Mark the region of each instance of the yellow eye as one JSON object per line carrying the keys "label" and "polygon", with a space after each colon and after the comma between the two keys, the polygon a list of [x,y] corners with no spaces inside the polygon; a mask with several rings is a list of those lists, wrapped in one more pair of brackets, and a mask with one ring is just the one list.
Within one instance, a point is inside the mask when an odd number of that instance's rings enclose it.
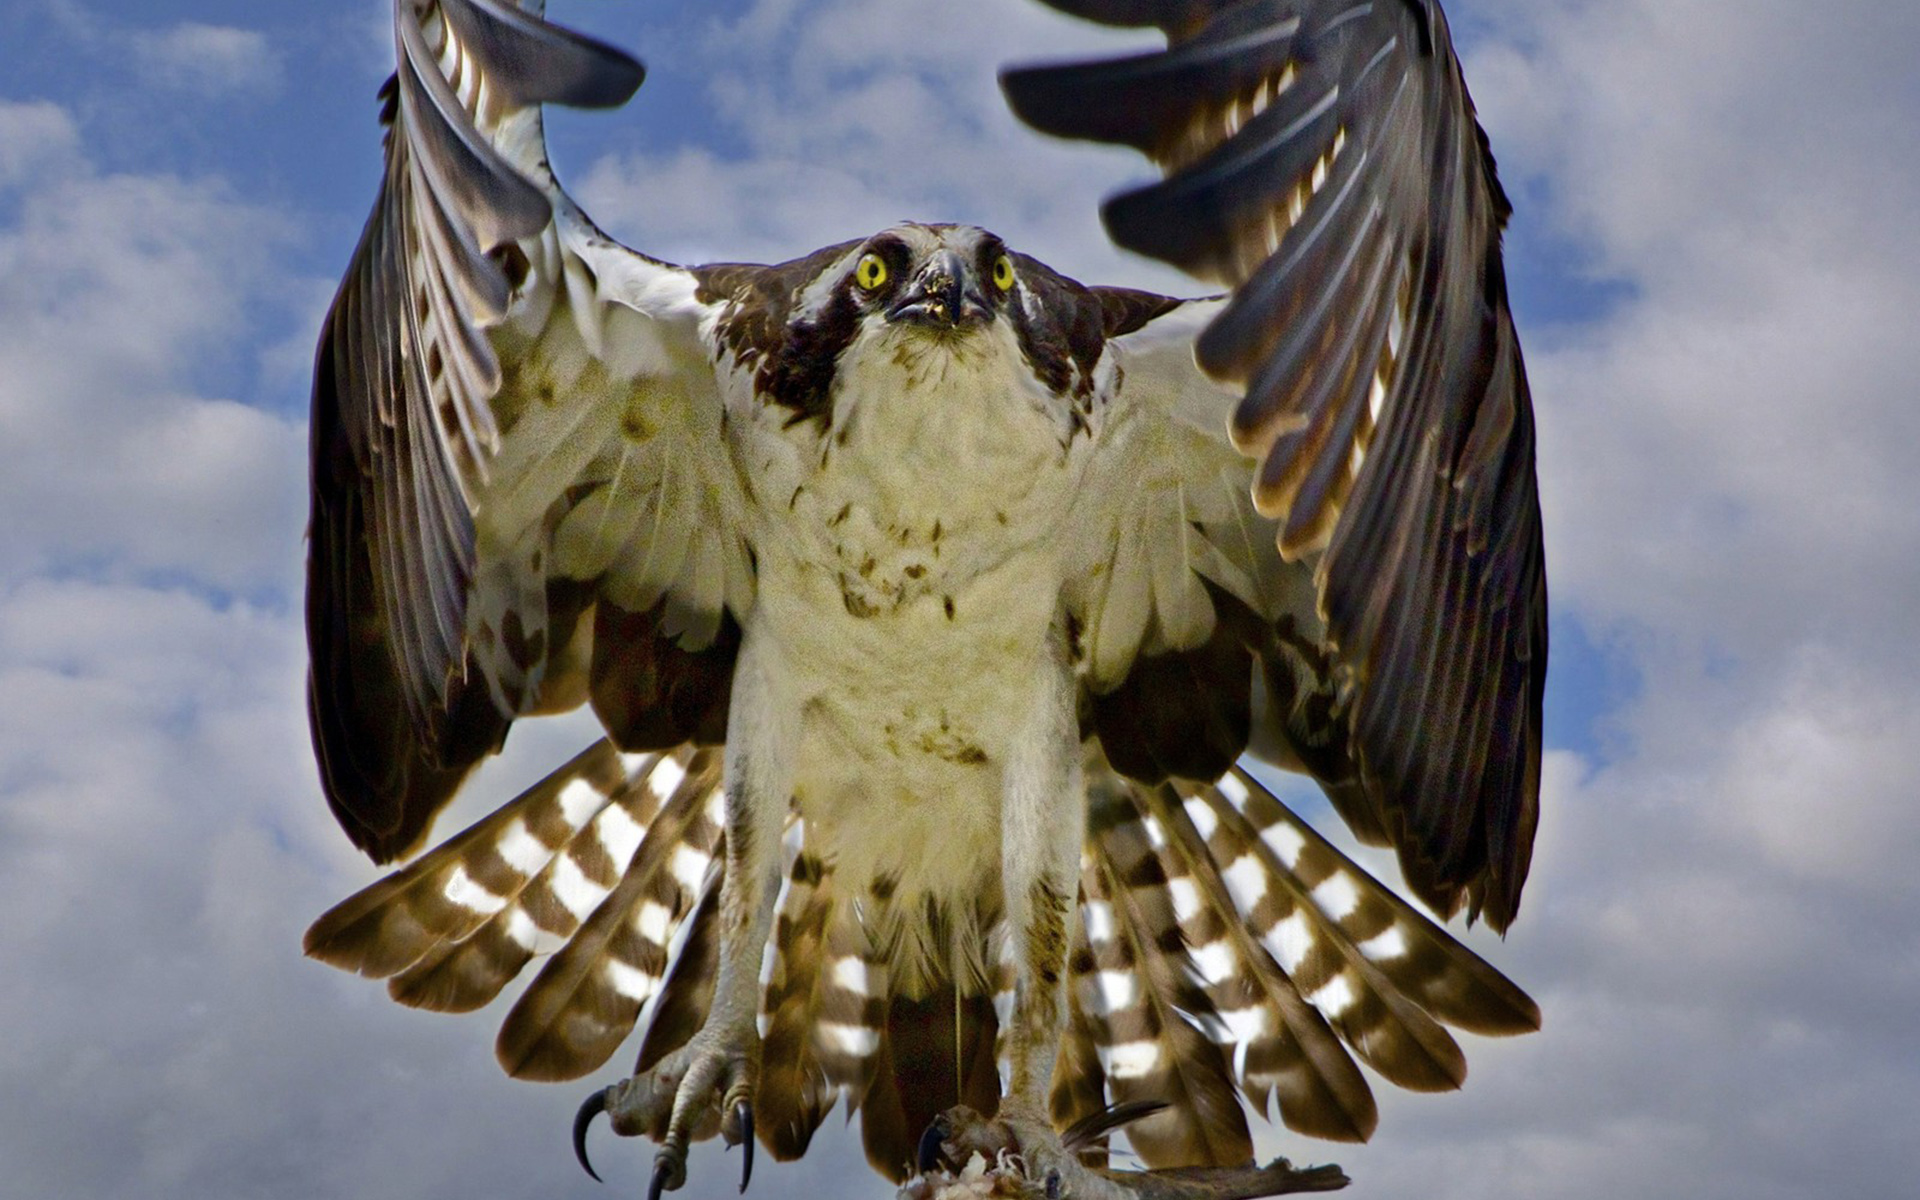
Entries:
{"label": "yellow eye", "polygon": [[1013,263],[1008,255],[1000,255],[994,263],[992,276],[994,284],[1001,291],[1009,291],[1013,286],[1015,277]]}
{"label": "yellow eye", "polygon": [[873,291],[885,284],[889,276],[889,272],[885,262],[878,254],[866,253],[858,262],[855,273],[855,280],[859,287],[867,291]]}

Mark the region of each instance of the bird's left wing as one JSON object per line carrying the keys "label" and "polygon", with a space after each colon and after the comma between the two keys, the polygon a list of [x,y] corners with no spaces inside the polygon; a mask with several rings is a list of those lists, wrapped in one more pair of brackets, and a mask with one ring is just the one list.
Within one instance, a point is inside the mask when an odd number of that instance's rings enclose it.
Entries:
{"label": "bird's left wing", "polygon": [[[693,273],[633,253],[600,233],[557,185],[547,162],[540,106],[614,107],[634,93],[645,72],[626,54],[543,20],[540,0],[393,0],[398,71],[382,93],[387,131],[383,188],[325,325],[316,360],[312,425],[312,503],[307,609],[310,650],[309,713],[327,798],[351,838],[379,862],[410,851],[471,766],[497,746],[514,714],[577,704],[591,688],[617,738],[671,745],[711,729],[725,691],[685,684],[727,674],[731,621],[753,586],[740,530],[737,482],[724,456],[710,336],[714,309]],[[613,624],[623,636],[589,640],[594,626]]]}
{"label": "bird's left wing", "polygon": [[[1113,500],[1094,515],[1139,511],[1090,544],[1107,551],[1085,586],[1094,692],[1118,689],[1143,669],[1159,674],[1111,713],[1149,736],[1107,738],[1109,754],[1129,742],[1224,749],[1247,745],[1251,707],[1266,706],[1266,726],[1317,776],[1360,837],[1395,846],[1410,887],[1443,916],[1463,906],[1504,930],[1516,911],[1529,863],[1537,806],[1547,634],[1545,586],[1530,396],[1506,296],[1499,237],[1508,210],[1439,7],[1433,0],[1047,0],[1053,7],[1116,25],[1158,25],[1168,49],[1117,60],[1009,71],[1002,80],[1016,114],[1047,133],[1135,146],[1157,161],[1166,178],[1109,200],[1103,214],[1115,242],[1233,288],[1191,345],[1199,369],[1234,395],[1211,397],[1212,443],[1193,438],[1188,413],[1206,408],[1205,381],[1178,377],[1179,338],[1161,338],[1158,325],[1199,315],[1179,309],[1122,338],[1106,461]],[[1238,476],[1239,524],[1257,516],[1263,545],[1248,544],[1217,509],[1221,471]],[[1263,660],[1266,686],[1247,699],[1245,646]],[[1242,603],[1265,628],[1219,629]],[[1142,762],[1136,775],[1181,774],[1180,764]],[[1201,604],[1204,587],[1224,589],[1231,601]]]}

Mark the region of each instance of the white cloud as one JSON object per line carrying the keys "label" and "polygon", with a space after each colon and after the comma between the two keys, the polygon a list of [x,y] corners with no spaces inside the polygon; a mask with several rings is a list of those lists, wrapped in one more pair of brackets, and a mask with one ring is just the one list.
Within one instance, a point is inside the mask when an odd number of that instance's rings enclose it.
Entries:
{"label": "white cloud", "polygon": [[75,158],[79,145],[79,132],[70,115],[57,105],[44,101],[20,103],[0,100],[0,189],[16,188],[46,172],[64,170]]}
{"label": "white cloud", "polygon": [[[53,28],[60,30],[80,49],[111,64],[117,72],[130,71],[134,83],[157,91],[208,99],[234,95],[264,96],[274,93],[283,83],[287,67],[278,49],[265,34],[257,30],[187,19],[157,27],[139,28],[105,5],[74,0],[42,0],[34,6]],[[160,5],[135,9],[142,18],[154,17]],[[382,42],[390,47],[390,32]]]}
{"label": "white cloud", "polygon": [[[610,156],[589,167],[573,190],[594,217],[640,249],[680,261],[779,261],[904,220],[972,222],[987,227],[1067,273],[1094,283],[1124,283],[1189,295],[1206,290],[1173,270],[1124,255],[1108,243],[1098,223],[1098,203],[1107,193],[1150,177],[1151,167],[1135,153],[1047,140],[1023,129],[1006,110],[994,79],[999,65],[1034,57],[1034,45],[1057,55],[1093,52],[1140,40],[1066,20],[1028,0],[926,6],[859,0],[798,7],[783,0],[763,0],[734,22],[713,22],[705,38],[706,95],[726,141],[739,141],[745,152],[720,156],[703,144]],[[634,119],[646,120],[650,94],[644,88],[628,108]]]}
{"label": "white cloud", "polygon": [[159,31],[141,31],[126,35],[138,71],[148,83],[163,88],[208,97],[230,93],[268,93],[278,88],[284,75],[281,59],[262,33],[252,30],[187,21]]}
{"label": "white cloud", "polygon": [[215,184],[158,176],[100,175],[81,164],[22,189],[16,220],[0,230],[0,503],[10,516],[0,531],[0,557],[7,575],[109,560],[128,570],[181,572],[216,586],[247,588],[286,583],[298,553],[298,492],[303,436],[297,423],[232,401],[194,397],[188,388],[205,361],[238,352],[262,328],[258,310],[276,306],[267,254],[287,237],[282,219]]}
{"label": "white cloud", "polygon": [[[1906,672],[1917,662],[1888,632],[1908,625],[1908,597],[1920,586],[1920,509],[1905,452],[1920,436],[1920,411],[1910,402],[1920,371],[1911,317],[1920,302],[1920,230],[1899,216],[1920,201],[1920,128],[1894,99],[1903,71],[1886,48],[1920,36],[1920,16],[1909,6],[1846,4],[1807,7],[1580,3],[1498,6],[1506,36],[1473,62],[1476,90],[1508,165],[1547,176],[1552,205],[1542,218],[1591,247],[1595,270],[1630,282],[1634,296],[1603,321],[1536,341],[1532,358],[1542,414],[1544,492],[1557,535],[1553,562],[1559,593],[1602,621],[1628,620],[1720,643],[1727,653],[1753,660],[1804,637],[1834,637],[1856,654],[1875,644]],[[1793,64],[1793,88],[1757,63]]]}

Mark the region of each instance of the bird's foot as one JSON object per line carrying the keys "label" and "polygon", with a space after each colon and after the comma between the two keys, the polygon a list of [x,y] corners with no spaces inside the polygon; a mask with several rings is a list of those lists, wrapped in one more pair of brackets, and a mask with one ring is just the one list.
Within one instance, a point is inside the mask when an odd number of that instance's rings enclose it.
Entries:
{"label": "bird's foot", "polygon": [[938,1116],[920,1141],[919,1177],[906,1183],[898,1200],[1236,1200],[1342,1189],[1349,1180],[1335,1165],[1297,1169],[1281,1158],[1263,1167],[1250,1163],[1240,1167],[1118,1172],[1084,1166],[1078,1155],[1107,1133],[1164,1107],[1157,1104],[1121,1105],[1079,1123],[1061,1135],[1033,1105],[1009,1104],[992,1120],[962,1105]]}
{"label": "bird's foot", "polygon": [[752,1103],[758,1064],[758,1039],[750,1029],[745,1036],[730,1036],[703,1028],[687,1045],[659,1061],[651,1070],[625,1079],[589,1096],[579,1111],[574,1127],[574,1148],[581,1165],[598,1181],[585,1152],[585,1135],[594,1117],[605,1112],[614,1131],[623,1136],[647,1136],[659,1144],[648,1194],[649,1200],[659,1200],[662,1192],[678,1190],[685,1182],[688,1144],[719,1133],[729,1146],[744,1147],[740,1191],[745,1192],[752,1173],[754,1133]]}

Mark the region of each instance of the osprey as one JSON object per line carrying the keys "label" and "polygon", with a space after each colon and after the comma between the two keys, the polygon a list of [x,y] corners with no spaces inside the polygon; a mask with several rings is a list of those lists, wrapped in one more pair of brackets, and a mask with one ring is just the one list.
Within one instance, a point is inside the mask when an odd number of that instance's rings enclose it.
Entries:
{"label": "osprey", "polygon": [[[1005,73],[1013,111],[1044,133],[1136,146],[1165,177],[1106,204],[1112,238],[1228,289],[1198,301],[1077,283],[979,227],[908,223],[778,264],[677,267],[606,237],[556,183],[545,156],[540,106],[624,104],[644,73],[626,54],[545,21],[537,0],[396,0],[384,186],[321,336],[313,394],[309,714],[326,797],[347,834],[378,863],[414,852],[462,781],[519,717],[592,704],[607,738],[495,813],[319,919],[308,953],[378,978],[404,1003],[460,1012],[482,1006],[535,957],[549,957],[500,1030],[499,1058],[518,1077],[581,1077],[643,1027],[635,1074],[592,1094],[574,1126],[577,1150],[593,1117],[659,1141],[651,1192],[681,1187],[689,1141],[714,1135],[796,1157],[837,1101],[859,1112],[869,1159],[890,1178],[961,1167],[975,1150],[1015,1189],[1095,1198],[1338,1186],[1343,1176],[1253,1169],[1247,1106],[1323,1138],[1365,1139],[1377,1114],[1356,1058],[1402,1087],[1456,1088],[1466,1064],[1443,1023],[1492,1035],[1538,1028],[1538,1010],[1519,989],[1335,850],[1246,771],[1242,756],[1312,775],[1360,840],[1395,848],[1409,890],[1443,919],[1463,908],[1502,931],[1515,916],[1534,838],[1547,633],[1532,416],[1498,248],[1507,209],[1438,5],[1420,0],[1048,0],[1071,14],[1165,31],[1164,52]],[[1106,1134],[1122,1125],[1149,1173],[1099,1171]]]}

